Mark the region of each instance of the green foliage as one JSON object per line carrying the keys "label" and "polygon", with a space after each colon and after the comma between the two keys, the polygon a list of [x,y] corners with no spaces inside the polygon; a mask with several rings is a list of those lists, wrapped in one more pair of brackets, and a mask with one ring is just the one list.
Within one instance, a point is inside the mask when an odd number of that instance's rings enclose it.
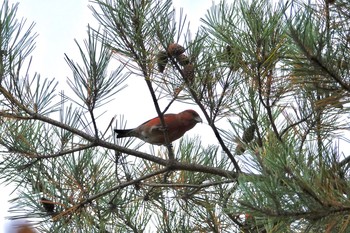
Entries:
{"label": "green foliage", "polygon": [[107,100],[117,92],[121,90],[120,86],[127,77],[127,75],[121,75],[123,67],[122,65],[114,71],[108,76],[107,73],[107,69],[113,52],[102,42],[101,46],[98,41],[98,34],[94,33],[89,27],[88,34],[88,40],[84,42],[88,56],[85,55],[85,51],[81,47],[77,41],[76,42],[83,61],[83,67],[78,64],[74,64],[74,62],[66,56],[66,60],[71,69],[72,69],[74,78],[72,80],[68,80],[68,83],[74,92],[84,104],[84,107],[89,110],[94,109],[106,103]]}
{"label": "green foliage", "polygon": [[[40,232],[318,232],[349,232],[349,156],[343,152],[347,145],[350,80],[349,51],[350,4],[346,0],[326,1],[282,1],[276,4],[266,0],[222,2],[212,6],[201,20],[202,24],[192,38],[186,16],[172,8],[172,1],[128,0],[95,0],[89,8],[101,27],[95,30],[88,25],[87,38],[82,45],[76,41],[81,60],[77,63],[66,54],[65,59],[73,74],[68,79],[69,87],[76,97],[68,96],[62,90],[57,97],[57,82],[53,79],[42,79],[39,74],[30,75],[30,53],[34,49],[36,34],[32,32],[34,23],[25,28],[25,20],[17,21],[16,16],[18,5],[9,6],[8,0],[2,4],[0,11],[0,140],[1,149],[0,179],[4,184],[15,184],[18,195],[13,201],[12,218],[36,218]],[[115,139],[110,129],[115,119],[112,119],[106,130],[97,116],[97,110],[114,111],[107,106],[131,75],[137,75],[148,89],[157,113],[161,117],[175,101],[196,105],[218,141],[205,144],[200,137],[190,138],[186,136],[173,146],[147,148],[136,139]],[[171,44],[179,47],[185,62],[181,62],[179,55],[168,52]],[[162,72],[158,71],[157,56],[160,52],[164,56]],[[116,122],[117,128],[126,128],[126,123],[122,115]]]}

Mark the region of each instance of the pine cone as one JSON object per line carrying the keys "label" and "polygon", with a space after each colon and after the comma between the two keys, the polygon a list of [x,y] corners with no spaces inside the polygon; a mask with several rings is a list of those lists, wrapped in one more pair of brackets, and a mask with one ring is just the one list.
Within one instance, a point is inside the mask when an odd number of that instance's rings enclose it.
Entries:
{"label": "pine cone", "polygon": [[242,144],[238,143],[235,150],[235,154],[237,155],[241,155],[245,152],[245,148]]}
{"label": "pine cone", "polygon": [[227,45],[225,49],[224,56],[224,58],[228,63],[230,67],[229,68],[233,71],[237,71],[240,67],[239,61],[242,61],[242,53],[238,50],[233,49],[230,45]]}
{"label": "pine cone", "polygon": [[231,46],[229,45],[227,45],[225,49],[226,54],[229,56],[233,55],[232,54],[232,50],[233,50]]}
{"label": "pine cone", "polygon": [[242,137],[242,141],[246,143],[247,143],[251,142],[254,138],[254,135],[256,127],[255,124],[250,125],[248,128],[247,127],[243,133]]}
{"label": "pine cone", "polygon": [[177,57],[186,51],[185,50],[181,45],[180,45],[176,43],[171,43],[168,47],[168,52],[171,56],[176,57]]}
{"label": "pine cone", "polygon": [[167,64],[168,60],[168,56],[166,51],[160,51],[159,53],[158,51],[157,58],[157,63],[159,72],[163,73]]}
{"label": "pine cone", "polygon": [[44,208],[47,213],[49,214],[53,214],[54,212],[55,207],[54,203],[50,200],[44,197],[43,196],[40,200],[40,202]]}
{"label": "pine cone", "polygon": [[184,54],[180,54],[180,55],[176,57],[176,61],[182,66],[188,65],[189,63],[189,58]]}
{"label": "pine cone", "polygon": [[184,76],[184,79],[188,81],[190,83],[192,83],[194,79],[194,66],[192,64],[188,64],[186,65],[185,65],[182,71]]}
{"label": "pine cone", "polygon": [[[5,232],[9,232],[24,233],[37,233],[37,232],[33,227],[31,224],[27,223],[23,223],[17,224],[15,223],[14,225],[10,227],[11,226],[7,227],[12,229],[8,231]],[[8,225],[13,225],[11,224],[10,224]]]}
{"label": "pine cone", "polygon": [[179,95],[179,94],[182,90],[182,88],[180,87],[178,87],[174,89],[173,97],[174,96],[175,97]]}

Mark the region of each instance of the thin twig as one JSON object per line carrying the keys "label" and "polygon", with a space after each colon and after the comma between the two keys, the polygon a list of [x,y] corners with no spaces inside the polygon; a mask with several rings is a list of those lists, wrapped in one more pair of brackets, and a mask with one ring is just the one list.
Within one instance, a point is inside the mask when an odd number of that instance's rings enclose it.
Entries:
{"label": "thin twig", "polygon": [[199,184],[190,184],[172,183],[161,184],[157,183],[146,183],[144,182],[140,183],[140,185],[154,187],[161,187],[178,188],[182,187],[193,188],[198,188],[200,189],[213,186],[218,185],[229,183],[236,182],[236,179],[228,179],[230,180],[226,180],[215,182],[206,183],[198,185]]}
{"label": "thin twig", "polygon": [[[140,182],[143,180],[147,179],[152,177],[163,173],[169,170],[167,169],[169,168],[164,168],[157,171],[150,173],[146,175],[133,180],[127,181],[123,183],[117,185],[109,189],[94,195],[82,201],[76,205],[70,208],[75,208],[73,209],[79,208],[83,206],[88,203],[92,202],[92,201],[108,194],[112,192]],[[65,214],[63,213],[62,213],[63,215]]]}
{"label": "thin twig", "polygon": [[308,120],[313,114],[313,112],[311,112],[311,113],[298,121],[289,125],[284,129],[282,130],[280,134],[281,136],[281,137],[291,128],[295,126]]}
{"label": "thin twig", "polygon": [[[237,172],[241,172],[241,170],[238,164],[238,163],[231,152],[225,144],[219,132],[217,127],[216,127],[214,122],[210,117],[206,111],[205,107],[204,106],[201,102],[196,93],[191,86],[191,85],[188,79],[184,78],[185,82],[185,83],[189,89],[191,95],[195,102],[199,107],[204,115],[206,119],[213,131],[221,147],[233,164],[234,167]],[[182,77],[186,77],[176,62],[174,62],[174,64],[176,68],[180,73]]]}

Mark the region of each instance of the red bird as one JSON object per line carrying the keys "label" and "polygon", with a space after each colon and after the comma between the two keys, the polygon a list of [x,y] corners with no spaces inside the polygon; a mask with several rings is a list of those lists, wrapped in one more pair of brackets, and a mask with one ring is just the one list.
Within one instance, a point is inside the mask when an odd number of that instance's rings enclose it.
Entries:
{"label": "red bird", "polygon": [[168,136],[168,144],[178,139],[183,136],[186,132],[194,127],[198,123],[203,121],[198,114],[198,113],[193,110],[186,110],[177,114],[165,114],[163,115],[165,126],[165,129],[163,128],[159,116],[151,119],[137,127],[133,129],[117,129],[113,130],[117,133],[117,138],[130,137],[136,137],[142,140],[151,144],[160,145],[165,145],[166,143],[165,135],[164,130],[166,129],[166,132]]}

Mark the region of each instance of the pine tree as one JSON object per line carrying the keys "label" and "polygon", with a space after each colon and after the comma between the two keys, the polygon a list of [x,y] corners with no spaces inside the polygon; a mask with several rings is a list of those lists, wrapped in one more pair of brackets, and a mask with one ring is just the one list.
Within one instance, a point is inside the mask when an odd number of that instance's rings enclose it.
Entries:
{"label": "pine tree", "polygon": [[[34,24],[28,25],[15,17],[19,4],[11,5],[5,0],[0,9],[0,142],[1,147],[0,178],[3,183],[16,184],[18,197],[13,200],[15,218],[40,218],[36,228],[42,232],[350,232],[349,171],[350,156],[346,154],[350,84],[350,3],[346,0],[304,2],[295,0],[276,3],[266,0],[222,2],[212,6],[201,20],[203,25],[194,33],[189,32],[185,15],[174,11],[171,0],[158,1],[144,0],[93,0],[90,7],[101,28],[88,27],[86,40],[82,43],[76,41],[81,57],[81,61],[74,61],[67,52],[65,59],[72,73],[67,82],[73,94],[57,90],[57,82],[53,79],[42,79],[39,74],[30,75],[30,55],[35,46]],[[148,88],[156,113],[161,117],[176,102],[195,104],[217,139],[206,146],[199,137],[192,138],[185,136],[174,145],[149,147],[140,145],[140,141],[133,139],[116,140],[113,127],[125,128],[125,118],[111,119],[106,130],[99,118],[100,112],[111,111],[109,104],[125,90],[124,82],[132,76],[140,77],[138,81]],[[122,115],[123,110],[114,105],[113,110]]]}

